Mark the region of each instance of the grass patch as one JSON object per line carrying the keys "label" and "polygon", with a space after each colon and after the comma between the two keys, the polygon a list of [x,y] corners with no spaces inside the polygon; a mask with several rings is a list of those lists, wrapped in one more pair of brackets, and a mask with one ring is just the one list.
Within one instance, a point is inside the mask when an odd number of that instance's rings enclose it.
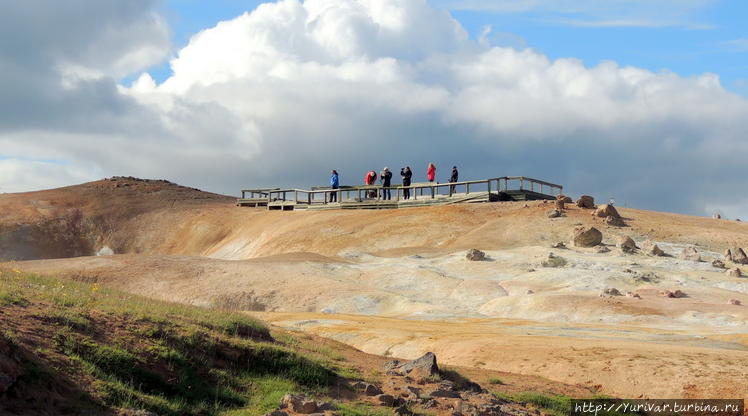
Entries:
{"label": "grass patch", "polygon": [[492,377],[488,379],[489,384],[496,385],[503,385],[505,384],[500,378],[494,377]]}
{"label": "grass patch", "polygon": [[341,416],[392,416],[392,409],[387,409],[377,408],[368,403],[365,403],[342,403],[338,404],[338,409],[335,413]]}
{"label": "grass patch", "polygon": [[[549,415],[554,416],[566,416],[572,413],[572,398],[566,396],[554,395],[550,395],[534,392],[525,392],[514,394],[509,394],[498,392],[493,392],[494,396],[500,399],[511,402],[520,403],[528,403],[536,405]],[[625,414],[620,412],[601,411],[597,415],[604,416],[621,416]],[[605,397],[600,396],[596,396],[592,399],[600,399]]]}
{"label": "grass patch", "polygon": [[0,290],[0,306],[16,306],[27,307],[30,303],[27,299],[22,296],[18,291]]}

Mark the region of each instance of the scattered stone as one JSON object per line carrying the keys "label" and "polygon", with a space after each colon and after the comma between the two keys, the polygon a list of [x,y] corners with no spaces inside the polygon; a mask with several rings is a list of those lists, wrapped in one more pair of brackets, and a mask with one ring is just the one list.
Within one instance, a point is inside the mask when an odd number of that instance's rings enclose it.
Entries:
{"label": "scattered stone", "polygon": [[637,247],[634,241],[631,237],[627,236],[619,236],[616,245],[620,250],[621,252],[630,254],[636,251]]}
{"label": "scattered stone", "polygon": [[714,213],[716,214],[713,214],[712,218],[715,219],[720,219],[722,218],[720,214]]}
{"label": "scattered stone", "polygon": [[593,247],[600,244],[602,241],[602,233],[594,227],[578,227],[573,230],[572,239],[574,246],[579,247]]}
{"label": "scattered stone", "polygon": [[559,242],[557,243],[552,245],[551,248],[558,249],[567,249],[567,247],[564,242]]}
{"label": "scattered stone", "polygon": [[740,300],[734,299],[730,299],[728,302],[728,304],[737,306],[741,306],[742,304]]}
{"label": "scattered stone", "polygon": [[438,388],[427,393],[428,396],[435,398],[461,398],[461,397],[460,393],[452,390],[450,390]]}
{"label": "scattered stone", "polygon": [[734,248],[727,249],[725,253],[725,257],[729,260],[736,264],[748,264],[748,257],[742,248],[736,247],[732,247]]}
{"label": "scattered stone", "polygon": [[378,387],[372,384],[367,384],[364,390],[364,393],[368,396],[377,396],[383,394],[383,391]]}
{"label": "scattered stone", "polygon": [[683,292],[680,290],[671,291],[669,290],[665,290],[660,292],[661,295],[665,297],[672,298],[683,298],[688,297],[685,292]]}
{"label": "scattered stone", "polygon": [[533,294],[536,293],[532,290],[528,289],[526,292],[526,294],[531,295],[529,294]]}
{"label": "scattered stone", "polygon": [[712,266],[716,268],[723,269],[727,268],[726,267],[723,261],[718,259],[716,259],[712,261]]}
{"label": "scattered stone", "polygon": [[387,394],[380,394],[375,397],[378,402],[382,405],[388,407],[392,407],[394,403],[395,398],[391,395]]}
{"label": "scattered stone", "polygon": [[561,211],[565,210],[565,202],[561,200],[556,200],[555,202],[555,206],[556,210]]}
{"label": "scattered stone", "polygon": [[603,295],[612,296],[622,296],[622,294],[618,289],[614,288],[607,288],[603,290]]}
{"label": "scattered stone", "polygon": [[650,240],[646,240],[642,245],[641,249],[645,254],[653,256],[664,256],[665,254],[655,243]]}
{"label": "scattered stone", "polygon": [[476,249],[470,249],[467,253],[466,255],[466,259],[470,261],[482,261],[486,259],[486,255],[483,251]]}
{"label": "scattered stone", "polygon": [[701,261],[701,257],[698,251],[693,247],[687,247],[685,248],[684,248],[680,256],[681,259],[686,260],[692,261],[699,262]]}
{"label": "scattered stone", "polygon": [[576,201],[576,205],[581,208],[589,209],[593,209],[595,208],[594,199],[593,197],[587,195],[583,195]]}
{"label": "scattered stone", "polygon": [[[393,360],[385,363],[385,370],[391,370],[403,375],[409,375],[410,377],[423,378],[428,378],[439,374],[439,369],[437,363],[436,357],[431,351],[419,358],[411,361],[401,362],[398,360]],[[381,390],[378,394],[382,394]]]}
{"label": "scattered stone", "polygon": [[557,195],[556,200],[565,203],[573,203],[573,202],[572,198],[562,194],[558,194],[560,195]]}
{"label": "scattered stone", "polygon": [[638,293],[632,292],[627,292],[626,295],[627,297],[638,298],[636,299],[641,299],[641,297]]}
{"label": "scattered stone", "polygon": [[737,268],[735,268],[727,270],[726,274],[731,277],[742,277],[742,273],[741,269]]}
{"label": "scattered stone", "polygon": [[408,408],[406,405],[402,405],[393,410],[393,415],[398,416],[409,416],[413,414]]}
{"label": "scattered stone", "polygon": [[553,253],[549,253],[548,258],[540,263],[542,267],[554,268],[563,267],[568,263],[563,257],[557,256]]}
{"label": "scattered stone", "polygon": [[620,218],[620,215],[614,206],[609,204],[605,204],[598,207],[593,213],[595,216],[603,218],[610,217]]}
{"label": "scattered stone", "polygon": [[282,397],[280,405],[281,410],[287,408],[293,410],[301,407],[301,404],[304,399],[303,396],[295,395],[291,394],[287,394]]}
{"label": "scattered stone", "polygon": [[607,253],[611,251],[608,247],[603,245],[600,245],[595,247],[595,252],[600,254]]}
{"label": "scattered stone", "polygon": [[299,408],[297,408],[291,409],[299,413],[304,414],[309,414],[317,412],[318,408],[316,401],[304,400]]}
{"label": "scattered stone", "polygon": [[660,279],[655,273],[651,272],[646,272],[642,274],[635,274],[633,277],[634,280],[639,282],[654,283],[659,283]]}
{"label": "scattered stone", "polygon": [[621,227],[625,227],[626,225],[622,217],[616,217],[610,216],[605,218],[605,224],[610,226]]}
{"label": "scattered stone", "polygon": [[558,209],[554,209],[546,212],[546,216],[549,218],[557,218],[562,216],[562,211]]}

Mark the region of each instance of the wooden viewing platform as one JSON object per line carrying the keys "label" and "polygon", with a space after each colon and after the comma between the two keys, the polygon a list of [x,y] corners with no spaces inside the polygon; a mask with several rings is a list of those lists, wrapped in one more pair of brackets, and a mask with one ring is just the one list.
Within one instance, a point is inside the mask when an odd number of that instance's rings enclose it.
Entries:
{"label": "wooden viewing platform", "polygon": [[[521,177],[503,177],[481,180],[450,183],[415,183],[408,187],[394,186],[389,188],[392,198],[388,200],[383,199],[383,186],[342,186],[338,189],[324,188],[314,188],[310,190],[296,189],[267,188],[242,190],[242,197],[237,200],[237,205],[254,207],[267,206],[269,210],[312,210],[335,209],[393,209],[409,207],[463,203],[534,200],[553,200],[557,194],[562,193],[563,186],[539,180],[520,176]],[[329,202],[331,193],[337,193],[338,202]],[[410,199],[404,199],[405,189],[410,190]]]}

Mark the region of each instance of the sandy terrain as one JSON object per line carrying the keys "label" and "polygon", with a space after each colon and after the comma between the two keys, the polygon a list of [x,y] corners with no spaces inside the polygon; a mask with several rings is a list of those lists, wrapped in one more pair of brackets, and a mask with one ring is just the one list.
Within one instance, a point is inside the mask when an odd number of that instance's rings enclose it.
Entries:
{"label": "sandy terrain", "polygon": [[[122,186],[103,181],[78,187],[28,194],[0,195],[0,254],[0,258],[30,259],[12,265],[31,272],[60,274],[88,281],[98,281],[124,290],[165,300],[254,311],[279,326],[306,331],[344,342],[370,353],[412,358],[432,349],[442,362],[544,377],[551,380],[588,387],[605,394],[630,397],[748,397],[748,371],[744,365],[748,353],[748,307],[728,304],[731,299],[748,305],[748,279],[731,277],[711,264],[730,245],[748,247],[748,225],[743,223],[621,208],[628,227],[609,227],[590,215],[590,211],[571,207],[565,217],[550,219],[544,215],[551,205],[540,203],[502,203],[372,211],[276,212],[233,206],[229,199],[171,185],[146,184]],[[569,241],[571,229],[580,224],[597,226],[604,234],[604,244],[613,245],[618,235],[629,235],[639,243],[652,238],[672,257],[657,257],[621,253],[613,246],[608,254],[589,249],[550,249],[551,244]],[[61,211],[44,208],[64,205],[68,211],[80,205],[80,227],[71,233],[90,250],[79,257],[42,242],[51,238],[42,225],[59,220]],[[696,246],[705,262],[694,262],[677,258],[686,246]],[[568,262],[561,269],[540,266],[551,251]],[[471,262],[464,258],[468,248],[485,250],[489,261]],[[640,298],[600,295],[607,287],[639,294]],[[688,295],[684,298],[664,298],[659,291],[679,289]],[[89,202],[102,192],[118,205]],[[40,232],[17,240],[19,227]],[[89,256],[106,247],[119,254],[111,256]],[[147,185],[151,191],[146,193],[136,187]]]}

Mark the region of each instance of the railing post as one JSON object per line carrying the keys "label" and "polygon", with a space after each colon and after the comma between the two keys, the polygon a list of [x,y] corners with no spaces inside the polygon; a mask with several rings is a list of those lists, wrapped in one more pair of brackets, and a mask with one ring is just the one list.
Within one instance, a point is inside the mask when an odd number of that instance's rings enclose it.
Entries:
{"label": "railing post", "polygon": [[466,183],[466,195],[469,195],[470,191],[470,183]]}

